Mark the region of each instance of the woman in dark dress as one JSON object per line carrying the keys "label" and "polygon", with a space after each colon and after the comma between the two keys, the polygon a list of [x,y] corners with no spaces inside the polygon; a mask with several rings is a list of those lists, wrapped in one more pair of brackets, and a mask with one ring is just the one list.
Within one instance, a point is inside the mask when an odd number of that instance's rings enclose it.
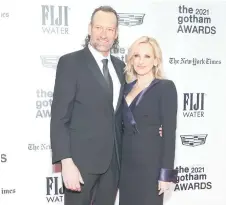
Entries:
{"label": "woman in dark dress", "polygon": [[[177,172],[174,168],[175,144],[175,136],[177,116],[177,92],[173,81],[164,79],[162,75],[162,57],[161,50],[155,39],[147,37],[141,37],[133,44],[129,50],[126,71],[127,83],[125,87],[123,110],[123,124],[124,128],[122,142],[122,153],[119,200],[120,205],[163,205],[163,193],[168,190],[171,183],[176,182]],[[159,134],[159,129],[162,125],[162,138]]]}

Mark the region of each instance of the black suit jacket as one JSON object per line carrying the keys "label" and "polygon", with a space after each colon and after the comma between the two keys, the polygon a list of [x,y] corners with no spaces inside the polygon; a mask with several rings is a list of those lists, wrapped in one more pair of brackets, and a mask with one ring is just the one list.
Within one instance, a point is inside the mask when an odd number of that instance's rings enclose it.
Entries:
{"label": "black suit jacket", "polygon": [[[124,114],[124,123],[127,128],[133,127],[134,131],[138,135],[135,139],[138,141],[132,141],[129,137],[129,140],[123,143],[123,151],[125,151],[127,146],[131,146],[129,141],[134,143],[138,150],[133,149],[133,153],[136,158],[135,162],[136,161],[147,164],[151,167],[152,170],[167,169],[174,170],[175,144],[176,138],[177,118],[178,100],[176,87],[173,81],[165,79],[163,80],[156,79],[152,81],[149,87],[143,90],[134,100],[129,107],[125,105],[123,110]],[[125,96],[130,92],[136,82],[135,81],[125,86]],[[130,135],[130,129],[125,129],[124,135]],[[162,125],[162,138],[159,134],[159,129]]]}
{"label": "black suit jacket", "polygon": [[110,56],[121,84],[121,89],[117,107],[115,112],[112,103],[110,103],[106,82],[94,58],[86,46],[84,49],[62,56],[59,60],[57,68],[51,112],[50,134],[52,153],[52,162],[57,163],[66,158],[72,158],[74,162],[79,168],[91,173],[102,173],[106,171],[109,166],[115,146],[116,153],[119,161],[121,138],[121,103],[123,95],[124,76],[123,71],[125,64],[116,57]]}

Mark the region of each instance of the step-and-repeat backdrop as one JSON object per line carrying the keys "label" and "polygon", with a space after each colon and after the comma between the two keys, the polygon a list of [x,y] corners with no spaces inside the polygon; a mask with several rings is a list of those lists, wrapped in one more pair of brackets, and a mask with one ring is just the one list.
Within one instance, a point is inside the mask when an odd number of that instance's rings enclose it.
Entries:
{"label": "step-and-repeat backdrop", "polygon": [[[39,205],[58,204],[63,205],[63,192],[60,172],[54,173],[51,163],[51,151],[49,134],[50,110],[52,99],[56,68],[59,57],[66,53],[81,49],[87,32],[91,14],[94,9],[102,4],[112,5],[117,11],[119,16],[120,48],[111,53],[124,61],[130,44],[137,38],[143,35],[151,36],[157,39],[163,51],[165,73],[168,78],[174,81],[177,87],[179,101],[176,158],[176,166],[179,170],[178,183],[165,198],[164,205],[210,205],[214,204],[225,205],[225,187],[226,181],[224,175],[226,168],[226,133],[225,129],[226,115],[226,23],[226,2],[220,1],[197,3],[190,1],[184,3],[163,1],[159,2],[145,0],[135,1],[110,1],[104,0],[100,1],[47,0],[32,1],[24,0],[19,1],[8,0],[0,2],[0,92],[1,96],[0,105],[0,117],[1,121],[0,132],[0,205],[25,204]],[[118,196],[116,202],[118,205]]]}

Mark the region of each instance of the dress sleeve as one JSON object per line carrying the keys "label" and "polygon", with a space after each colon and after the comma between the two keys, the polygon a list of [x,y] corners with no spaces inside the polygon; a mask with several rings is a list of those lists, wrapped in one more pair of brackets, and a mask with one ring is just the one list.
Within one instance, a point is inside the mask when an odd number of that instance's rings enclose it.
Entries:
{"label": "dress sleeve", "polygon": [[174,169],[175,147],[176,138],[177,116],[177,108],[178,104],[177,99],[177,92],[176,87],[173,81],[167,80],[168,81],[164,81],[162,88],[161,101],[161,113],[162,135],[163,139],[162,156],[162,167],[160,171],[160,176],[159,180],[161,181],[165,181],[176,182],[177,174],[177,170]]}

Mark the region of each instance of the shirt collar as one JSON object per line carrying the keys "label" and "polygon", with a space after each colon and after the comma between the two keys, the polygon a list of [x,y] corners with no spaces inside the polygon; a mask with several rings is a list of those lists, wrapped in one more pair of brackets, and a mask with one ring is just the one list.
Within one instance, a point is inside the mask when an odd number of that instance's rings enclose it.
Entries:
{"label": "shirt collar", "polygon": [[110,52],[109,52],[108,56],[104,57],[106,56],[104,56],[89,44],[88,47],[93,56],[94,56],[95,60],[100,62],[102,59],[108,59],[108,61],[111,61]]}

